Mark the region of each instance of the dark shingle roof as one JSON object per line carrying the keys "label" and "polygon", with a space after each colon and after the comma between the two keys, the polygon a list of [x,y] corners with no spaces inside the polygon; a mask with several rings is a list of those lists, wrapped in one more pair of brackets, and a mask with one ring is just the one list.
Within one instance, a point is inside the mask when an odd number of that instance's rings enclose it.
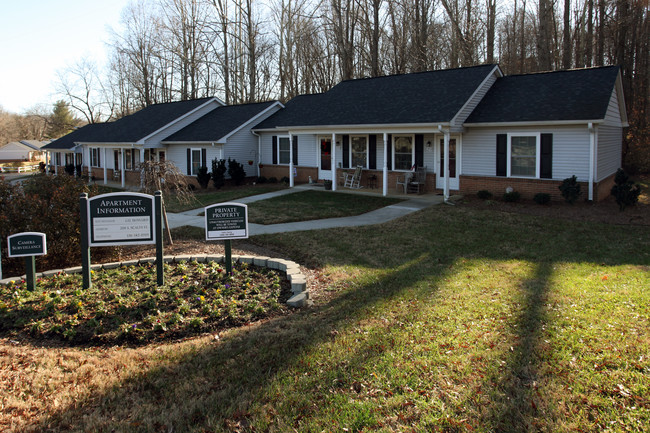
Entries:
{"label": "dark shingle roof", "polygon": [[218,107],[194,122],[163,140],[170,142],[198,142],[215,141],[227,135],[251,119],[277,102],[278,101],[271,101],[267,102]]}
{"label": "dark shingle roof", "polygon": [[448,122],[454,117],[496,65],[483,65],[472,67],[343,81],[325,93],[314,95],[304,95],[296,97],[287,103],[285,108],[257,125],[257,129],[280,127],[305,126],[385,124]]}
{"label": "dark shingle roof", "polygon": [[203,98],[199,99],[152,105],[147,107],[133,114],[124,117],[112,123],[112,127],[108,136],[106,142],[135,142],[146,137],[159,129],[189,112],[202,105],[213,98]]}
{"label": "dark shingle roof", "polygon": [[88,124],[73,131],[57,139],[42,147],[42,149],[49,150],[70,150],[79,142],[105,142],[104,137],[114,123],[96,123],[94,124]]}
{"label": "dark shingle roof", "polygon": [[619,69],[615,66],[596,68],[500,77],[464,123],[518,122],[537,121],[585,120],[604,119]]}

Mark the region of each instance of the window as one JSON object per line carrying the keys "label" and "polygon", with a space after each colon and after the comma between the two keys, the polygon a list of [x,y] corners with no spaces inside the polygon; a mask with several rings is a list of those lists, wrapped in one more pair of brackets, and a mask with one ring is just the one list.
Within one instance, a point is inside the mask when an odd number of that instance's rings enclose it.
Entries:
{"label": "window", "polygon": [[70,153],[65,153],[65,165],[74,165],[74,154]]}
{"label": "window", "polygon": [[289,137],[278,137],[278,158],[279,164],[290,164],[290,142]]}
{"label": "window", "polygon": [[539,139],[539,135],[517,135],[511,134],[509,142],[509,155],[508,159],[509,163],[509,176],[518,177],[530,177],[534,178],[539,177],[538,171]]}
{"label": "window", "polygon": [[201,149],[191,149],[191,175],[197,175],[198,171],[201,166]]}
{"label": "window", "polygon": [[60,166],[61,166],[61,153],[59,152],[57,152],[53,155],[55,156],[54,161],[55,159],[55,165]]}
{"label": "window", "polygon": [[100,149],[98,148],[90,148],[90,158],[91,166],[94,167],[101,167],[100,160]]}
{"label": "window", "polygon": [[367,147],[368,143],[368,140],[366,136],[351,136],[350,140],[350,153],[351,167],[363,166],[363,168],[367,168],[367,155],[368,151]]}
{"label": "window", "polygon": [[125,149],[125,156],[124,154],[125,162],[125,170],[133,170],[137,169],[137,167],[140,161],[139,155],[139,151],[134,149]]}
{"label": "window", "polygon": [[409,135],[404,135],[400,136],[393,136],[393,147],[394,159],[393,157],[394,170],[411,170],[414,164],[414,155],[413,136]]}

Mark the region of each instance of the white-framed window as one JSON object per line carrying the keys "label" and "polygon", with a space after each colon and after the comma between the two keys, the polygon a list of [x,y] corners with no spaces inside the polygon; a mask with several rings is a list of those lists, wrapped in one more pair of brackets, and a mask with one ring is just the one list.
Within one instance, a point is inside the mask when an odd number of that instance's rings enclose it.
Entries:
{"label": "white-framed window", "polygon": [[517,177],[540,178],[540,133],[508,133],[507,163],[507,177]]}
{"label": "white-framed window", "polygon": [[411,170],[415,163],[415,156],[414,135],[393,135],[392,140],[393,138],[393,170],[404,170],[406,171]]}
{"label": "white-framed window", "polygon": [[198,171],[201,166],[201,149],[198,149],[192,148],[190,153],[191,157],[191,175],[193,175],[194,176],[198,174]]}
{"label": "white-framed window", "polygon": [[351,135],[350,138],[350,160],[351,162],[350,167],[355,168],[353,167],[361,166],[364,168],[368,168],[368,136],[362,135]]}
{"label": "white-framed window", "polygon": [[125,170],[135,170],[140,162],[139,150],[135,149],[125,149],[125,156],[124,154],[125,162]]}
{"label": "white-framed window", "polygon": [[288,165],[290,162],[290,148],[291,144],[288,136],[278,136],[278,164],[284,164]]}
{"label": "white-framed window", "polygon": [[74,165],[75,162],[74,155],[73,153],[65,153],[65,165]]}
{"label": "white-framed window", "polygon": [[89,149],[90,153],[90,162],[92,167],[101,167],[100,153],[100,149],[98,148],[91,148]]}

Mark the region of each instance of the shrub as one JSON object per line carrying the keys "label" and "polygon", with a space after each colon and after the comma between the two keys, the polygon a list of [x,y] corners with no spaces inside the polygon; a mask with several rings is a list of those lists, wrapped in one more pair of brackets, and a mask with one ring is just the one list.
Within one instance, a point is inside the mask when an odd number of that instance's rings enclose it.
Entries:
{"label": "shrub", "polygon": [[280,181],[281,183],[288,184],[290,183],[290,181],[289,177],[285,176],[280,179]]}
{"label": "shrub", "polygon": [[[8,235],[27,231],[44,232],[47,238],[47,254],[36,258],[38,271],[79,265],[80,255],[80,224],[79,197],[81,193],[85,192],[92,196],[97,195],[98,191],[95,185],[90,186],[70,176],[48,176],[44,174],[35,174],[20,185],[13,185],[0,180],[0,239],[5,239]],[[7,275],[24,273],[24,261],[19,259],[9,259],[3,269]],[[92,258],[111,256],[118,250],[114,247],[93,248]],[[3,242],[2,258],[7,257],[6,247]]]}
{"label": "shrub", "polygon": [[224,185],[225,181],[226,166],[226,162],[224,159],[218,160],[216,158],[212,160],[212,170],[211,174],[213,183],[216,189],[220,189]]}
{"label": "shrub", "polygon": [[477,197],[483,200],[487,200],[491,198],[492,198],[493,195],[490,191],[486,190],[481,190],[477,192]]}
{"label": "shrub", "polygon": [[615,178],[615,185],[611,188],[611,193],[616,199],[620,211],[624,210],[626,206],[630,206],[637,203],[641,192],[640,184],[635,185],[633,181],[630,180],[628,175],[623,170],[619,168],[616,173]]}
{"label": "shrub", "polygon": [[546,193],[538,193],[534,196],[533,200],[537,203],[541,205],[547,204],[550,202],[551,198],[550,194]]}
{"label": "shrub", "polygon": [[74,164],[66,164],[64,167],[64,169],[65,173],[71,176],[74,176],[75,168]]}
{"label": "shrub", "polygon": [[206,189],[208,186],[209,182],[211,178],[211,174],[208,171],[207,167],[203,166],[198,168],[198,172],[196,177],[198,182],[202,189]]}
{"label": "shrub", "polygon": [[268,180],[267,178],[263,176],[259,176],[256,181],[256,183],[263,184],[268,182]]}
{"label": "shrub", "polygon": [[564,198],[569,204],[573,204],[579,197],[582,194],[580,185],[577,182],[577,178],[574,174],[572,177],[564,179],[561,185],[558,187],[561,193]]}
{"label": "shrub", "polygon": [[268,179],[269,183],[278,183],[278,179],[275,177],[273,176]]}
{"label": "shrub", "polygon": [[509,202],[518,202],[520,199],[520,193],[516,191],[512,191],[504,193],[503,197],[504,201]]}
{"label": "shrub", "polygon": [[234,182],[237,186],[241,185],[246,177],[246,173],[242,164],[233,159],[228,158],[228,173],[230,177]]}

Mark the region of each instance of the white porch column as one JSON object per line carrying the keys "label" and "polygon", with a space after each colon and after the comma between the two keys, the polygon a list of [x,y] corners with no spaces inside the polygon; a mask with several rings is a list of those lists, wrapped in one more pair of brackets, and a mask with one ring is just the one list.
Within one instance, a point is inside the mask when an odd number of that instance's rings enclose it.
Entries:
{"label": "white porch column", "polygon": [[124,148],[120,148],[121,157],[120,157],[122,165],[121,168],[121,187],[125,189],[125,166],[126,168],[125,159],[125,150]]}
{"label": "white porch column", "polygon": [[443,192],[444,201],[447,202],[449,198],[449,168],[448,170],[449,164],[449,145],[450,135],[448,130],[444,132],[444,164],[443,168],[444,184],[444,194]]}
{"label": "white porch column", "polygon": [[593,123],[589,123],[588,126],[590,140],[589,161],[589,176],[588,195],[588,199],[593,202],[593,187],[595,175],[595,149],[596,131]]}
{"label": "white porch column", "polygon": [[47,176],[48,174],[49,176],[50,172],[51,154],[49,153],[51,152],[47,151],[45,153],[45,166],[46,170],[45,172]]}
{"label": "white porch column", "polygon": [[[57,157],[56,159],[57,154],[59,155],[61,154],[57,152],[56,154],[55,152],[55,162],[54,160],[55,173],[53,174],[58,175],[58,170]],[[61,159],[60,155],[59,157],[59,161]]]}
{"label": "white porch column", "polygon": [[294,178],[293,174],[294,170],[293,159],[293,137],[290,131],[289,133],[289,147],[290,151],[289,172],[289,185],[290,187],[294,187]]}
{"label": "white porch column", "polygon": [[91,152],[90,147],[87,148],[88,152],[87,164],[88,170],[88,181],[90,182],[92,181],[92,177],[91,158]]}
{"label": "white porch column", "polygon": [[387,162],[388,164],[388,137],[387,133],[384,133],[383,136],[384,151],[383,166],[383,176],[382,180],[383,186],[383,196],[387,196],[388,190],[388,167]]}
{"label": "white porch column", "polygon": [[332,191],[336,191],[337,189],[337,172],[336,167],[337,169],[336,156],[336,133],[332,133],[332,137],[331,141],[332,145],[332,159],[331,163],[332,179]]}
{"label": "white porch column", "polygon": [[103,182],[105,186],[107,183],[107,166],[106,151],[106,147],[104,147],[103,150],[103,155],[102,162],[101,162],[103,165],[103,177],[104,179]]}
{"label": "white porch column", "polygon": [[[140,177],[140,188],[143,189],[144,189],[144,178],[143,169],[141,165],[140,169],[141,176]],[[142,164],[144,161],[144,148],[140,148],[139,150],[140,160],[140,164]],[[206,163],[207,165],[207,160]]]}

